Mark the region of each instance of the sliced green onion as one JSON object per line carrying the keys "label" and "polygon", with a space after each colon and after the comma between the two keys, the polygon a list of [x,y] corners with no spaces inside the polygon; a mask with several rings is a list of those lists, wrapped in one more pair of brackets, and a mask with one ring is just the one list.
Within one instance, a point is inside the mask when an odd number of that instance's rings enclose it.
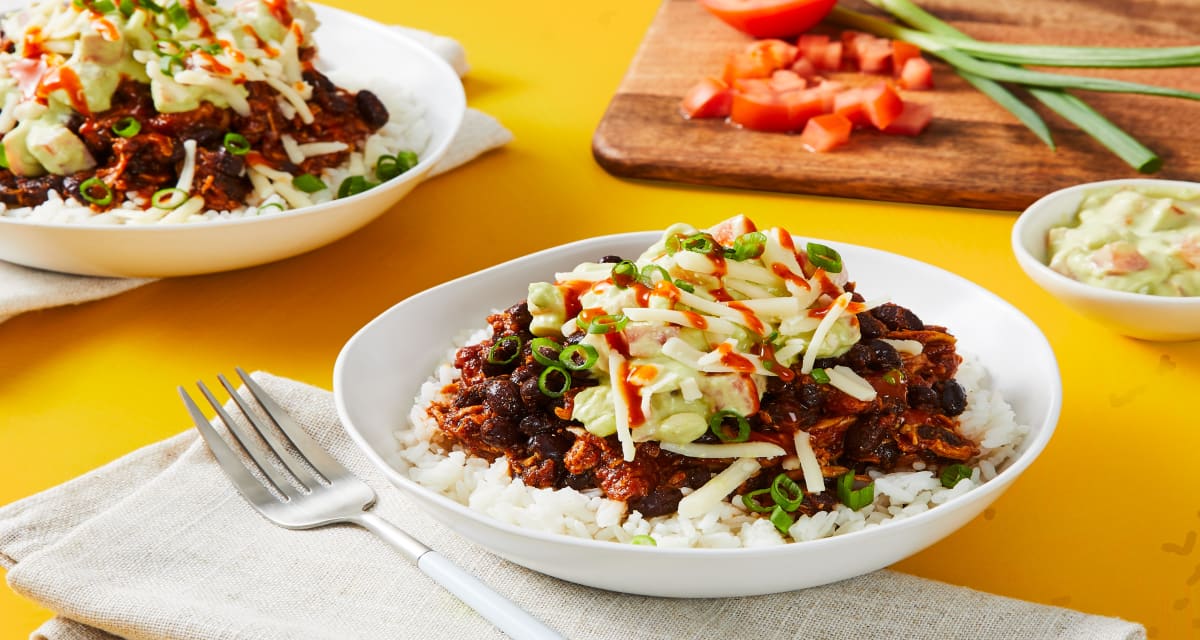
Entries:
{"label": "sliced green onion", "polygon": [[362,176],[355,175],[344,179],[339,186],[337,193],[337,198],[343,198],[359,194],[378,186],[378,183],[371,182]]}
{"label": "sliced green onion", "polygon": [[669,272],[663,267],[659,265],[651,263],[642,268],[640,276],[640,280],[648,286],[652,286],[655,282],[654,275],[659,274],[659,280],[670,282],[671,278]]}
{"label": "sliced green onion", "polygon": [[896,385],[906,382],[907,377],[903,370],[899,369],[893,369],[884,374],[882,379],[889,384]]}
{"label": "sliced green onion", "polygon": [[754,231],[740,236],[735,240],[732,248],[727,251],[727,255],[736,261],[743,261],[757,258],[763,254],[767,237],[762,232]]}
{"label": "sliced green onion", "polygon": [[637,265],[633,262],[629,260],[622,260],[614,265],[611,271],[611,275],[614,285],[619,288],[627,288],[637,281],[639,273]]}
{"label": "sliced green onion", "polygon": [[769,520],[781,534],[787,534],[790,528],[795,522],[794,518],[787,513],[782,507],[776,506],[772,511]]}
{"label": "sliced green onion", "polygon": [[[539,337],[533,339],[530,343],[531,352],[533,357],[537,362],[547,366],[557,366],[559,363],[559,356],[563,348],[558,342],[544,337]],[[548,356],[545,350],[549,350],[550,354]]]}
{"label": "sliced green onion", "polygon": [[673,255],[683,249],[683,236],[680,234],[674,234],[664,239],[664,246],[668,255]]}
{"label": "sliced green onion", "polygon": [[776,506],[773,502],[769,505],[765,505],[758,501],[758,496],[766,495],[770,499],[771,488],[765,488],[746,493],[742,497],[742,501],[744,506],[751,511],[759,513],[770,513]]}
{"label": "sliced green onion", "polygon": [[606,334],[612,332],[620,332],[628,322],[628,318],[623,314],[604,314],[591,319],[586,328],[586,332],[590,334]]}
{"label": "sliced green onion", "polygon": [[795,511],[803,503],[804,495],[803,489],[794,481],[784,473],[780,473],[774,479],[769,489],[770,493],[776,504],[783,508],[786,511]]}
{"label": "sliced green onion", "polygon": [[1024,103],[1011,92],[1001,84],[993,80],[960,70],[956,70],[959,76],[971,84],[978,90],[1011,113],[1051,149],[1056,149],[1050,129],[1041,116],[1033,109]]}
{"label": "sliced green onion", "polygon": [[177,53],[171,55],[163,56],[160,61],[160,68],[164,74],[171,74],[175,68],[183,69],[185,65],[183,61],[184,53]]}
{"label": "sliced green onion", "polygon": [[829,273],[840,273],[843,268],[843,264],[840,254],[834,249],[825,245],[809,242],[806,246],[806,252],[811,263]]}
{"label": "sliced green onion", "polygon": [[964,464],[952,464],[942,469],[940,473],[940,480],[942,485],[947,488],[953,488],[962,480],[971,478],[972,474],[972,470]]}
{"label": "sliced green onion", "polygon": [[673,284],[678,288],[689,293],[694,293],[695,289],[693,285],[687,282],[680,279],[676,279]]}
{"label": "sliced green onion", "polygon": [[1091,136],[1139,172],[1144,173],[1152,173],[1161,169],[1162,161],[1160,157],[1092,108],[1085,102],[1072,94],[1059,90],[1029,87],[1030,93],[1049,108]]}
{"label": "sliced green onion", "polygon": [[815,368],[811,371],[811,375],[815,382],[819,384],[828,384],[830,381],[830,377],[823,368]]}
{"label": "sliced green onion", "polygon": [[325,189],[326,185],[322,180],[311,174],[306,173],[294,177],[291,184],[296,188],[307,193],[313,193]]}
{"label": "sliced green onion", "polygon": [[520,337],[516,335],[508,335],[497,339],[489,349],[486,358],[487,362],[494,364],[508,364],[512,362],[521,354],[522,348],[522,341]]}
{"label": "sliced green onion", "polygon": [[[107,184],[97,177],[92,177],[82,182],[79,186],[79,192],[82,198],[90,203],[102,206],[110,204],[114,197],[113,191]],[[97,189],[102,190],[102,195],[96,196],[92,192]]]}
{"label": "sliced green onion", "polygon": [[178,188],[165,188],[155,192],[151,198],[151,205],[157,208],[167,210],[172,210],[177,208],[186,202],[190,197],[188,193]]}
{"label": "sliced green onion", "polygon": [[190,22],[190,16],[187,9],[183,7],[178,3],[174,3],[166,9],[166,16],[176,30],[182,30],[186,28]]}
{"label": "sliced green onion", "polygon": [[648,535],[635,535],[629,542],[634,545],[653,546],[657,546],[654,538]]}
{"label": "sliced green onion", "polygon": [[378,158],[375,169],[376,176],[382,181],[387,181],[406,172],[417,165],[417,155],[410,151],[400,151],[395,156],[387,155],[383,155]]}
{"label": "sliced green onion", "polygon": [[[575,344],[567,347],[562,350],[559,355],[559,361],[568,369],[577,371],[589,369],[595,365],[599,356],[597,351],[594,347],[584,344]],[[582,360],[577,359],[577,355],[582,355]]]}
{"label": "sliced green onion", "polygon": [[164,10],[162,7],[152,0],[138,0],[138,4],[144,8],[152,12],[156,13],[160,13]]}
{"label": "sliced green onion", "polygon": [[[543,370],[538,379],[538,389],[542,394],[552,398],[557,398],[562,396],[571,387],[572,381],[570,373],[564,368],[557,366],[550,366]],[[561,385],[554,387],[551,386],[552,382],[549,377],[555,373],[559,375],[562,380]]]}
{"label": "sliced green onion", "polygon": [[117,8],[111,0],[99,0],[91,5],[92,10],[104,14],[114,11]]}
{"label": "sliced green onion", "polygon": [[[731,410],[722,410],[710,416],[708,421],[709,429],[715,436],[723,442],[730,443],[746,442],[749,438],[751,429],[747,418]],[[725,428],[725,419],[732,418],[736,420],[737,426],[737,434],[732,436],[728,434]]]}
{"label": "sliced green onion", "polygon": [[855,476],[853,471],[849,471],[837,479],[837,492],[840,500],[851,509],[856,511],[874,502],[874,484],[873,482],[860,489],[855,490],[853,487],[855,480]]}
{"label": "sliced green onion", "polygon": [[141,124],[137,119],[131,116],[127,116],[116,122],[112,127],[112,131],[120,137],[128,138],[137,135],[141,129]]}
{"label": "sliced green onion", "polygon": [[3,145],[0,145],[0,168],[9,169],[9,164],[6,153],[4,149]]}
{"label": "sliced green onion", "polygon": [[705,233],[696,233],[683,240],[681,245],[682,249],[693,252],[704,254],[710,254],[716,249],[717,245],[716,241],[709,235]]}
{"label": "sliced green onion", "polygon": [[251,146],[249,142],[243,135],[234,132],[230,132],[225,134],[223,141],[224,148],[231,154],[240,156],[246,154],[251,150]]}
{"label": "sliced green onion", "polygon": [[284,205],[276,201],[257,206],[257,212],[261,215],[269,212],[269,210],[274,210],[280,212],[285,210]]}
{"label": "sliced green onion", "polygon": [[126,18],[131,17],[136,7],[135,6],[132,0],[120,0],[119,5],[119,9],[122,15]]}

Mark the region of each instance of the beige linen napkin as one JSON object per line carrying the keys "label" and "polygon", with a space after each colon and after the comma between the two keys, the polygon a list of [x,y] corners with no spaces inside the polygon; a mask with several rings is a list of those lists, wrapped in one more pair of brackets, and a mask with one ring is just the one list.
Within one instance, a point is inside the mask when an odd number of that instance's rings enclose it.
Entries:
{"label": "beige linen napkin", "polygon": [[[78,276],[45,271],[0,261],[0,322],[27,311],[69,304],[77,304],[114,295],[153,281],[153,279],[133,279]],[[427,177],[432,177],[453,169],[472,160],[487,151],[503,146],[512,140],[512,133],[492,116],[468,107],[461,128],[446,153]],[[461,77],[468,69],[465,54],[460,44],[451,38],[405,27],[393,27],[398,31],[425,46],[447,61]],[[0,0],[0,10],[6,4]]]}
{"label": "beige linen napkin", "polygon": [[[237,494],[193,430],[138,451],[68,483],[0,509],[0,563],[9,568],[8,581],[14,590],[60,615],[33,633],[37,640],[143,639],[368,640],[391,638],[453,639],[505,637],[365,530],[339,526],[307,531],[289,531],[265,521]],[[318,441],[380,493],[377,510],[569,638],[576,640],[754,638],[761,640],[854,638],[973,639],[1045,638],[1102,640],[1146,638],[1139,624],[1001,597],[888,571],[814,589],[756,597],[711,600],[650,598],[595,590],[534,573],[492,555],[431,520],[372,467],[341,428],[330,392],[260,372],[253,375]]]}

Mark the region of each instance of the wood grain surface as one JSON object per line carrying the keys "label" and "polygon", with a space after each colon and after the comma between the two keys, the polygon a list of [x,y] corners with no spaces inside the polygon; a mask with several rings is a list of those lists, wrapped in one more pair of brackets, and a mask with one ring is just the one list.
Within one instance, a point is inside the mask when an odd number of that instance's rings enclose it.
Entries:
{"label": "wood grain surface", "polygon": [[[1140,175],[1090,137],[1018,91],[1019,95],[1038,108],[1052,128],[1058,149],[1052,151],[1006,111],[972,88],[945,65],[935,60],[935,91],[904,92],[905,98],[933,103],[935,116],[927,131],[915,138],[857,131],[847,146],[822,154],[804,151],[795,135],[744,131],[719,120],[684,120],[678,104],[686,89],[706,75],[719,75],[726,56],[751,40],[708,14],[695,0],[665,0],[594,134],[593,153],[599,164],[612,174],[624,177],[806,194],[1017,211],[1052,190],[1089,181]],[[996,41],[1107,46],[1169,46],[1200,43],[1200,12],[1195,0],[1009,0],[1005,2],[922,0],[920,5],[976,38]],[[1080,97],[1162,157],[1164,166],[1154,177],[1200,180],[1200,102],[1172,98],[1078,91]],[[1200,91],[1200,68],[1135,70],[1059,70],[1068,73],[1103,76]],[[864,3],[845,2],[848,7],[873,13]]]}

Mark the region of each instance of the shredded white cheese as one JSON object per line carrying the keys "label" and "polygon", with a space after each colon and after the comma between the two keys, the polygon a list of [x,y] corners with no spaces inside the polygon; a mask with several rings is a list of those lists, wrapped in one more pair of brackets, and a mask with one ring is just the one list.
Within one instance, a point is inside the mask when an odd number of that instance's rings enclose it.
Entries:
{"label": "shredded white cheese", "polygon": [[847,394],[861,401],[867,402],[876,399],[877,393],[870,383],[848,367],[840,365],[825,370],[830,380],[830,384]]}
{"label": "shredded white cheese", "polygon": [[777,445],[766,442],[755,442],[714,444],[692,443],[681,444],[664,442],[659,445],[664,450],[688,457],[709,459],[730,458],[771,458],[785,455],[786,451]]}
{"label": "shredded white cheese", "polygon": [[851,292],[844,292],[828,307],[825,317],[821,320],[805,353],[802,363],[802,373],[811,373],[814,364],[818,353],[837,319],[842,315],[852,296]]}
{"label": "shredded white cheese", "polygon": [[176,188],[186,193],[191,192],[195,169],[197,143],[192,138],[184,141],[183,145],[185,153],[184,161],[177,181]]}
{"label": "shredded white cheese", "polygon": [[902,340],[882,338],[882,341],[892,346],[897,352],[912,355],[917,355],[923,352],[924,345],[920,341],[904,339]]}
{"label": "shredded white cheese", "polygon": [[754,458],[740,458],[695,491],[685,497],[679,502],[678,511],[681,516],[689,518],[699,517],[707,513],[740,485],[760,470],[761,466]]}
{"label": "shredded white cheese", "polygon": [[797,430],[794,435],[794,441],[799,463],[803,473],[806,489],[810,493],[819,493],[825,490],[824,479],[819,462],[811,446],[810,435],[806,432]]}
{"label": "shredded white cheese", "polygon": [[635,456],[635,449],[629,423],[630,408],[622,390],[625,384],[623,373],[625,366],[625,359],[618,353],[610,351],[608,359],[610,379],[617,431],[617,436],[622,446],[623,459],[628,462],[633,460]]}

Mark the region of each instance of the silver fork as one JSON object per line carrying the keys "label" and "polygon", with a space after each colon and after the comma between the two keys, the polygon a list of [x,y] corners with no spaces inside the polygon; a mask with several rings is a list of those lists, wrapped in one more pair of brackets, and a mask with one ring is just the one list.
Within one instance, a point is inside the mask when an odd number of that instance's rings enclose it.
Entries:
{"label": "silver fork", "polygon": [[338,523],[349,523],[364,527],[391,544],[408,560],[512,638],[540,640],[562,639],[561,635],[547,627],[528,613],[399,528],[370,511],[377,499],[374,491],[316,444],[289,415],[243,369],[237,368],[237,373],[250,393],[277,429],[290,442],[290,449],[269,425],[234,388],[222,374],[217,377],[261,440],[265,442],[286,470],[286,475],[268,461],[267,455],[242,426],[237,424],[202,382],[196,383],[233,438],[248,455],[269,485],[260,482],[211,424],[182,386],[178,390],[198,429],[223,470],[243,497],[264,517],[288,529],[307,529]]}

